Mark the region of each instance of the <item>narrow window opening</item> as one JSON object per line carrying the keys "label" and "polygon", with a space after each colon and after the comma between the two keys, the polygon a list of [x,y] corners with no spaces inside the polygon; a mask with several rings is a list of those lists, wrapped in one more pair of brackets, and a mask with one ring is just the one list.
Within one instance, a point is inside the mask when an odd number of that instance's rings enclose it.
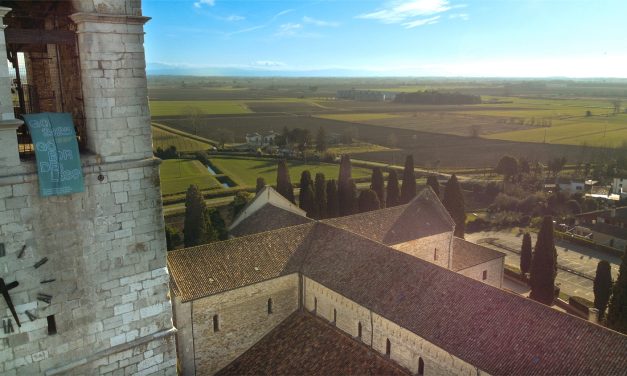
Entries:
{"label": "narrow window opening", "polygon": [[213,316],[213,330],[214,332],[218,332],[220,330],[219,325],[219,318],[217,314]]}
{"label": "narrow window opening", "polygon": [[358,335],[357,335],[360,340],[362,339],[362,326],[361,322],[358,322]]}
{"label": "narrow window opening", "polygon": [[333,311],[333,323],[335,324],[337,321],[337,312],[335,308]]}
{"label": "narrow window opening", "polygon": [[437,261],[437,248],[435,248],[434,251],[434,261]]}
{"label": "narrow window opening", "polygon": [[268,314],[272,314],[273,312],[273,302],[271,298],[269,298],[267,302],[267,312]]}
{"label": "narrow window opening", "polygon": [[482,275],[483,280],[486,280],[487,278],[488,273],[487,270],[484,270],[483,273],[483,277]]}
{"label": "narrow window opening", "polygon": [[424,374],[424,362],[422,358],[421,357],[419,358],[418,371],[417,376],[423,376]]}
{"label": "narrow window opening", "polygon": [[51,335],[57,334],[57,333],[56,323],[54,315],[49,315],[51,316],[47,316],[48,334]]}
{"label": "narrow window opening", "polygon": [[389,339],[386,339],[386,356],[390,356],[391,352],[391,343]]}
{"label": "narrow window opening", "polygon": [[314,297],[314,313],[317,313],[317,299],[318,298]]}

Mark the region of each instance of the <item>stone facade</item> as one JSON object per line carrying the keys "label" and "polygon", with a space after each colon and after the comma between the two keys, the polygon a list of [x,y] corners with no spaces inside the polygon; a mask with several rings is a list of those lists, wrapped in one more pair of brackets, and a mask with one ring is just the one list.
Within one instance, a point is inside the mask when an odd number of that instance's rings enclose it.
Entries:
{"label": "stone facade", "polygon": [[[183,370],[183,375],[209,375],[217,372],[247,350],[291,314],[298,309],[299,293],[298,287],[299,279],[297,273],[255,284],[185,303],[175,301],[175,325],[178,329],[177,338],[177,345],[179,356],[179,365]],[[269,310],[269,299],[271,299],[271,314]],[[218,318],[214,324],[214,316]],[[213,326],[217,325],[217,332]]]}
{"label": "stone facade", "polygon": [[[337,328],[354,337],[381,354],[386,355],[392,360],[409,370],[413,374],[418,374],[419,362],[421,358],[424,364],[423,375],[475,375],[479,373],[478,369],[400,326],[345,297],[308,278],[304,278],[304,295],[305,309],[336,324]],[[361,339],[358,335],[359,322],[362,328]],[[387,343],[388,339],[390,343],[389,354],[387,352]],[[482,370],[480,374],[486,374]]]}
{"label": "stone facade", "polygon": [[501,289],[504,275],[504,258],[499,258],[461,270],[455,271],[458,273],[465,276],[482,282],[497,288]]}
{"label": "stone facade", "polygon": [[440,266],[444,268],[451,269],[452,261],[451,249],[452,249],[453,232],[451,231],[406,242],[393,245],[391,247],[397,250]]}
{"label": "stone facade", "polygon": [[[158,160],[152,158],[143,48],[143,23],[148,19],[141,16],[141,3],[136,0],[74,1],[76,10],[90,12],[71,15],[78,28],[81,93],[67,93],[84,99],[87,128],[86,132],[88,152],[80,155],[85,184],[84,192],[63,196],[39,197],[36,163],[19,160],[15,130],[17,124],[4,100],[0,100],[3,121],[0,126],[0,243],[4,251],[0,256],[0,276],[7,282],[20,282],[9,292],[22,325],[18,328],[9,309],[4,304],[0,317],[5,322],[11,320],[15,331],[0,332],[0,375],[59,374],[145,375],[150,374],[172,375],[176,373],[175,343],[165,257],[166,250],[159,180]],[[0,69],[0,99],[9,97],[6,66]],[[0,58],[6,59],[2,32]],[[45,67],[33,66],[30,73],[35,74],[38,69],[45,71]],[[8,11],[0,8],[0,15]]]}

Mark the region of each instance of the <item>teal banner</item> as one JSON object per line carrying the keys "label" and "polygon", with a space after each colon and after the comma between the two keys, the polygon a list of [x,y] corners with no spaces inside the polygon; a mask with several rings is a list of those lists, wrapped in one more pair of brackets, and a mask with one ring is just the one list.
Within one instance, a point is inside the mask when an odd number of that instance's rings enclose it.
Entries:
{"label": "teal banner", "polygon": [[30,132],[36,156],[39,180],[40,196],[45,196],[65,195],[84,191],[84,186],[79,151],[72,118],[69,113],[41,113],[24,115],[23,116]]}

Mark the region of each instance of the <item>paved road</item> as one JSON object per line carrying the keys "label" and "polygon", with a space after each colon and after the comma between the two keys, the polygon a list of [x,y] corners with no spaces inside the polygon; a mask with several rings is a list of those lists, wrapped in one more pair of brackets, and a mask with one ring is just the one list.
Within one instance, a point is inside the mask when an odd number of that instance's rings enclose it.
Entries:
{"label": "paved road", "polygon": [[[556,243],[559,267],[556,279],[556,283],[565,294],[581,296],[592,301],[594,300],[593,287],[593,281],[596,271],[597,263],[601,260],[607,260],[611,265],[613,280],[617,278],[620,261],[618,257],[611,256],[586,247],[565,242],[560,241]],[[516,267],[520,266],[520,257],[518,253],[510,250],[519,250],[522,242],[522,235],[507,231],[490,231],[467,234],[465,239],[502,252],[506,254],[505,263]],[[532,233],[532,244],[535,244],[536,236]]]}

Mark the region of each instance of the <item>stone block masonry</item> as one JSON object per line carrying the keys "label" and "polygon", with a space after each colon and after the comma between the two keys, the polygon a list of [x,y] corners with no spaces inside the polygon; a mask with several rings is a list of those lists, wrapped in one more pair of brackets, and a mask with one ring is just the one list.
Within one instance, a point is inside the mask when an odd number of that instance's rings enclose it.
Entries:
{"label": "stone block masonry", "polygon": [[[14,167],[11,176],[0,176],[0,243],[4,244],[5,256],[0,258],[0,274],[7,282],[18,281],[20,285],[10,292],[22,325],[20,329],[14,322],[15,333],[0,332],[0,373],[4,375],[73,373],[96,374],[174,374],[176,357],[171,318],[171,306],[168,297],[168,275],[165,266],[165,243],[159,191],[158,163],[152,159],[113,163],[97,164],[94,157],[84,157],[85,193],[45,198],[39,197],[34,164],[22,162],[19,174]],[[113,188],[122,183],[126,197],[121,201]],[[50,316],[55,316],[56,334],[48,334]],[[41,293],[52,296],[50,304],[37,299]],[[13,318],[6,306],[0,318]],[[33,265],[44,258],[49,260],[37,269]],[[27,311],[37,317],[30,320]]]}
{"label": "stone block masonry", "polygon": [[[189,302],[177,304],[175,315],[175,326],[181,331],[177,336],[177,345],[179,352],[179,361],[183,368],[183,375],[211,375],[224,367],[247,350],[291,314],[298,309],[298,274],[292,274]],[[272,299],[271,312],[268,311],[268,299]]]}

